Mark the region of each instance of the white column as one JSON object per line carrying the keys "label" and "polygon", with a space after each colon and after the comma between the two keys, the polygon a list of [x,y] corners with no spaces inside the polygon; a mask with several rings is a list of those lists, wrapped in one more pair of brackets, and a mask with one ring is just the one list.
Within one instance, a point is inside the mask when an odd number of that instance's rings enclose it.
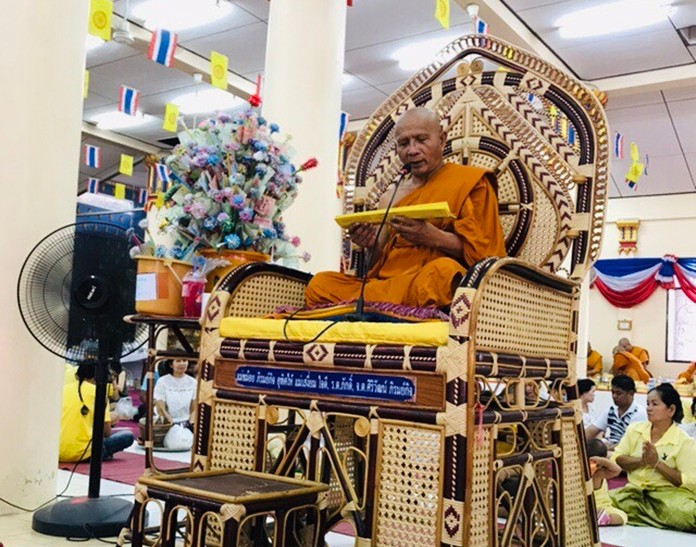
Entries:
{"label": "white column", "polygon": [[[33,507],[55,496],[63,362],[38,345],[25,328],[18,311],[16,292],[17,279],[25,257],[37,242],[56,228],[74,221],[79,162],[83,79],[88,1],[50,2],[43,0],[24,0],[4,4],[0,25],[0,69],[5,76],[0,91],[0,102],[3,106],[3,127],[0,131],[0,183],[3,195],[2,226],[0,233],[0,301],[3,305],[0,319],[0,497],[26,507]],[[0,515],[17,511],[0,501]]]}
{"label": "white column", "polygon": [[301,250],[310,252],[312,259],[304,268],[313,271],[338,269],[340,253],[340,231],[333,218],[341,212],[341,203],[336,194],[339,118],[341,102],[341,85],[344,62],[346,7],[346,0],[273,0],[270,5],[263,99],[263,114],[265,118],[280,125],[281,131],[293,134],[292,146],[297,150],[294,159],[298,164],[310,157],[316,157],[320,163],[318,167],[304,174],[298,199],[284,215],[289,232],[300,237],[302,241]]}

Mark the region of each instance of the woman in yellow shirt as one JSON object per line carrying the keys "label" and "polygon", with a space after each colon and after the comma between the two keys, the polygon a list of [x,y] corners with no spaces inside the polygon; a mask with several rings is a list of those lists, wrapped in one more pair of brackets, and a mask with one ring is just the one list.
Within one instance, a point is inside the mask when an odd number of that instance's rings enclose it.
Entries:
{"label": "woman in yellow shirt", "polygon": [[628,473],[628,486],[610,493],[613,505],[628,514],[628,524],[678,530],[696,533],[696,442],[677,426],[684,415],[679,395],[671,384],[664,383],[649,391],[647,398],[647,409],[648,421],[631,424],[614,452],[614,458],[617,464]]}

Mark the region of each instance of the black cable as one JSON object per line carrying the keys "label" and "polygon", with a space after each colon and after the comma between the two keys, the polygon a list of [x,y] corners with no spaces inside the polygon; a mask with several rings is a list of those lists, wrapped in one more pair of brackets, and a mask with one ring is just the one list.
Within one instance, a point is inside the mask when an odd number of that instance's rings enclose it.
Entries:
{"label": "black cable", "polygon": [[387,219],[399,187],[405,176],[411,172],[411,165],[407,163],[403,165],[398,179],[385,211],[375,235],[375,240],[368,250],[365,255],[365,270],[362,278],[359,295],[355,305],[355,312],[353,316],[348,315],[348,320],[359,321],[364,320],[364,293],[367,282],[370,265],[379,242],[379,238]]}
{"label": "black cable", "polygon": [[[35,508],[31,509],[20,506],[0,497],[0,502],[4,503],[14,508],[27,512],[33,512],[38,510],[59,498],[62,497],[69,487],[78,465],[82,463],[82,459],[91,445],[91,439],[90,439],[79,459],[75,464],[70,472],[68,481],[64,489],[58,494]],[[65,496],[69,498],[73,496]]]}

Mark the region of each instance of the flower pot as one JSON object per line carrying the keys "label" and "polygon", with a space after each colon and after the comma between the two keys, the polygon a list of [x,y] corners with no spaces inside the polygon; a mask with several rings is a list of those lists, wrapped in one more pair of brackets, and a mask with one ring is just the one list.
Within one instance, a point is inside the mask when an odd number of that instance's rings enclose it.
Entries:
{"label": "flower pot", "polygon": [[256,262],[264,262],[268,261],[270,257],[263,253],[247,250],[235,250],[223,249],[219,250],[207,249],[202,249],[198,253],[206,258],[223,258],[230,262],[229,266],[220,267],[213,270],[207,276],[206,292],[213,292],[213,290],[220,280],[225,277],[228,273],[239,266],[249,263]]}
{"label": "flower pot", "polygon": [[138,313],[143,313],[152,315],[183,316],[182,280],[185,275],[192,270],[192,265],[186,262],[170,259],[158,258],[150,256],[136,256],[137,266],[136,289],[136,301],[135,308]]}

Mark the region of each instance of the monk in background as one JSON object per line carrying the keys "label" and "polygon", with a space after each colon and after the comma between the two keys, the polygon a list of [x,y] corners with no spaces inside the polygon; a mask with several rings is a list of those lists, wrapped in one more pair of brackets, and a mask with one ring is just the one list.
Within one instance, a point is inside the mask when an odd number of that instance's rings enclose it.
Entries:
{"label": "monk in background", "polygon": [[592,348],[588,341],[587,348],[587,375],[592,376],[601,375],[603,371],[602,355]]}
{"label": "monk in background", "polygon": [[638,358],[638,359],[646,370],[649,364],[650,357],[648,351],[641,347],[632,345],[628,339],[624,337],[619,340],[618,345],[622,350],[629,352]]}
{"label": "monk in background", "polygon": [[638,358],[630,352],[623,350],[621,346],[616,346],[613,350],[614,358],[612,372],[615,376],[624,375],[631,377],[634,381],[641,381],[645,383],[649,382],[650,376]]}
{"label": "monk in background", "polygon": [[[356,222],[348,228],[349,237],[356,245],[369,249],[373,248],[364,294],[365,302],[384,302],[419,307],[441,307],[450,305],[455,290],[467,268],[482,259],[491,256],[502,257],[506,255],[504,238],[498,215],[498,204],[492,174],[481,168],[444,163],[443,154],[446,138],[437,115],[427,109],[418,107],[408,110],[400,117],[395,126],[396,151],[400,161],[411,166],[411,173],[397,186],[394,182],[388,187],[379,202],[379,208],[385,209],[394,193],[394,207],[446,201],[456,218],[425,221],[396,216],[384,227],[377,241],[377,225]],[[311,279],[305,293],[307,306],[356,300],[360,293],[362,279],[337,272],[320,272]]]}

